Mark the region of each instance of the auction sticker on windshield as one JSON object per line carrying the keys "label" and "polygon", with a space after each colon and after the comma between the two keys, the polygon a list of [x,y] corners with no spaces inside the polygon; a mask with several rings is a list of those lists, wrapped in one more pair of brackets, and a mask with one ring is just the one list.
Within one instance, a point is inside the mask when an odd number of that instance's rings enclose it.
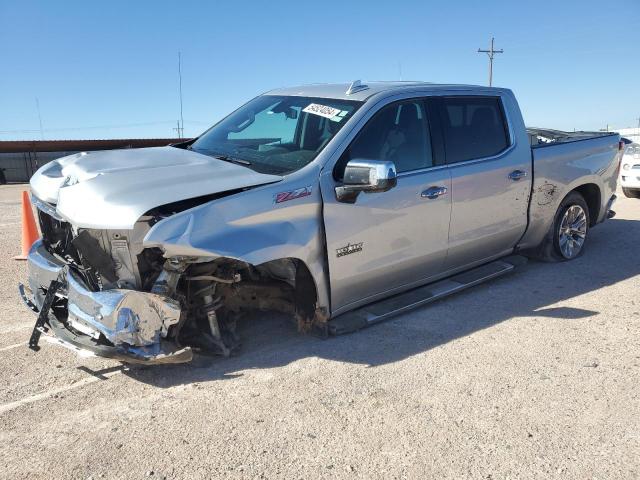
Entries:
{"label": "auction sticker on windshield", "polygon": [[321,116],[327,118],[332,118],[339,114],[342,110],[335,108],[319,104],[312,103],[303,109],[303,112],[309,113]]}

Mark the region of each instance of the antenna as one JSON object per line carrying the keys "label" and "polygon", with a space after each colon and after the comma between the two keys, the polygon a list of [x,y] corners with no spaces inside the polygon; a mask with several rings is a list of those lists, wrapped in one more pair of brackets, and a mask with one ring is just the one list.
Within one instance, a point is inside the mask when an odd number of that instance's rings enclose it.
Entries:
{"label": "antenna", "polygon": [[44,140],[43,126],[42,121],[39,103],[39,101],[37,97],[35,99],[37,110],[39,122],[39,125],[41,140]]}
{"label": "antenna", "polygon": [[497,50],[494,49],[494,36],[491,39],[491,45],[489,50],[478,49],[478,53],[487,53],[489,60],[489,86],[492,86],[492,81],[493,63],[494,55],[497,53],[504,53],[503,49]]}
{"label": "antenna", "polygon": [[179,50],[178,55],[178,62],[179,84],[179,89],[180,111],[180,122],[178,132],[179,138],[184,138],[184,131],[183,108],[182,87],[181,64],[181,53]]}
{"label": "antenna", "polygon": [[350,85],[345,93],[346,95],[350,95],[359,91],[365,90],[369,88],[366,84],[362,84],[360,80],[356,80],[350,83]]}

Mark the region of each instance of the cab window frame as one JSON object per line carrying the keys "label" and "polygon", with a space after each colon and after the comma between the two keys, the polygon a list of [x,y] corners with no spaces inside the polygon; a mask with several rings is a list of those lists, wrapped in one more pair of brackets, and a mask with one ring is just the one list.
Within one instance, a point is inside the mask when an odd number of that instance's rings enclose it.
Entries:
{"label": "cab window frame", "polygon": [[433,97],[429,95],[418,95],[416,96],[396,99],[387,103],[381,104],[369,117],[342,151],[336,161],[332,170],[332,175],[335,181],[342,182],[345,167],[350,159],[345,159],[349,154],[351,148],[361,137],[365,131],[378,116],[387,108],[404,104],[418,103],[421,105],[424,116],[423,123],[426,123],[425,134],[428,136],[426,145],[431,155],[431,164],[420,168],[410,170],[398,171],[398,177],[415,174],[422,171],[440,167],[444,165],[444,156],[441,151],[442,144],[438,113],[430,101]]}
{"label": "cab window frame", "polygon": [[[491,159],[502,156],[513,148],[515,144],[515,140],[512,133],[510,120],[504,103],[504,99],[501,95],[473,94],[466,93],[461,95],[450,94],[434,97],[434,107],[438,112],[438,120],[440,124],[442,148],[445,159],[445,164],[449,166],[454,165],[459,165]],[[497,152],[490,155],[480,156],[475,156],[461,160],[450,158],[451,153],[447,148],[447,128],[449,118],[445,103],[447,99],[464,100],[490,99],[496,101],[498,107],[497,112],[503,128],[505,141],[505,146]]]}

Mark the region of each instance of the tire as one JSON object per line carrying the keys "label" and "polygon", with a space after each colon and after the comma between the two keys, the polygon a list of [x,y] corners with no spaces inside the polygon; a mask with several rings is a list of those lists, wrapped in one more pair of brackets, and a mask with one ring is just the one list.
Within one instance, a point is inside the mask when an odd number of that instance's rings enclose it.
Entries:
{"label": "tire", "polygon": [[572,191],[561,203],[555,215],[553,224],[541,244],[537,255],[540,260],[551,262],[559,262],[572,260],[583,254],[590,226],[590,219],[588,206],[581,194]]}
{"label": "tire", "polygon": [[622,187],[622,190],[625,196],[629,198],[640,198],[640,190],[638,189],[633,189]]}

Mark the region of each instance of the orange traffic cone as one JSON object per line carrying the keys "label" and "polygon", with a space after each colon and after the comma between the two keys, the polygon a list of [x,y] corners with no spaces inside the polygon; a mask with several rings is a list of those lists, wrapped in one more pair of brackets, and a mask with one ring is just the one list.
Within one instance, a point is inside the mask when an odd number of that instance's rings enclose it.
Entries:
{"label": "orange traffic cone", "polygon": [[35,221],[28,192],[23,190],[22,195],[22,255],[13,258],[16,260],[26,260],[27,256],[32,245],[39,237],[38,230]]}

